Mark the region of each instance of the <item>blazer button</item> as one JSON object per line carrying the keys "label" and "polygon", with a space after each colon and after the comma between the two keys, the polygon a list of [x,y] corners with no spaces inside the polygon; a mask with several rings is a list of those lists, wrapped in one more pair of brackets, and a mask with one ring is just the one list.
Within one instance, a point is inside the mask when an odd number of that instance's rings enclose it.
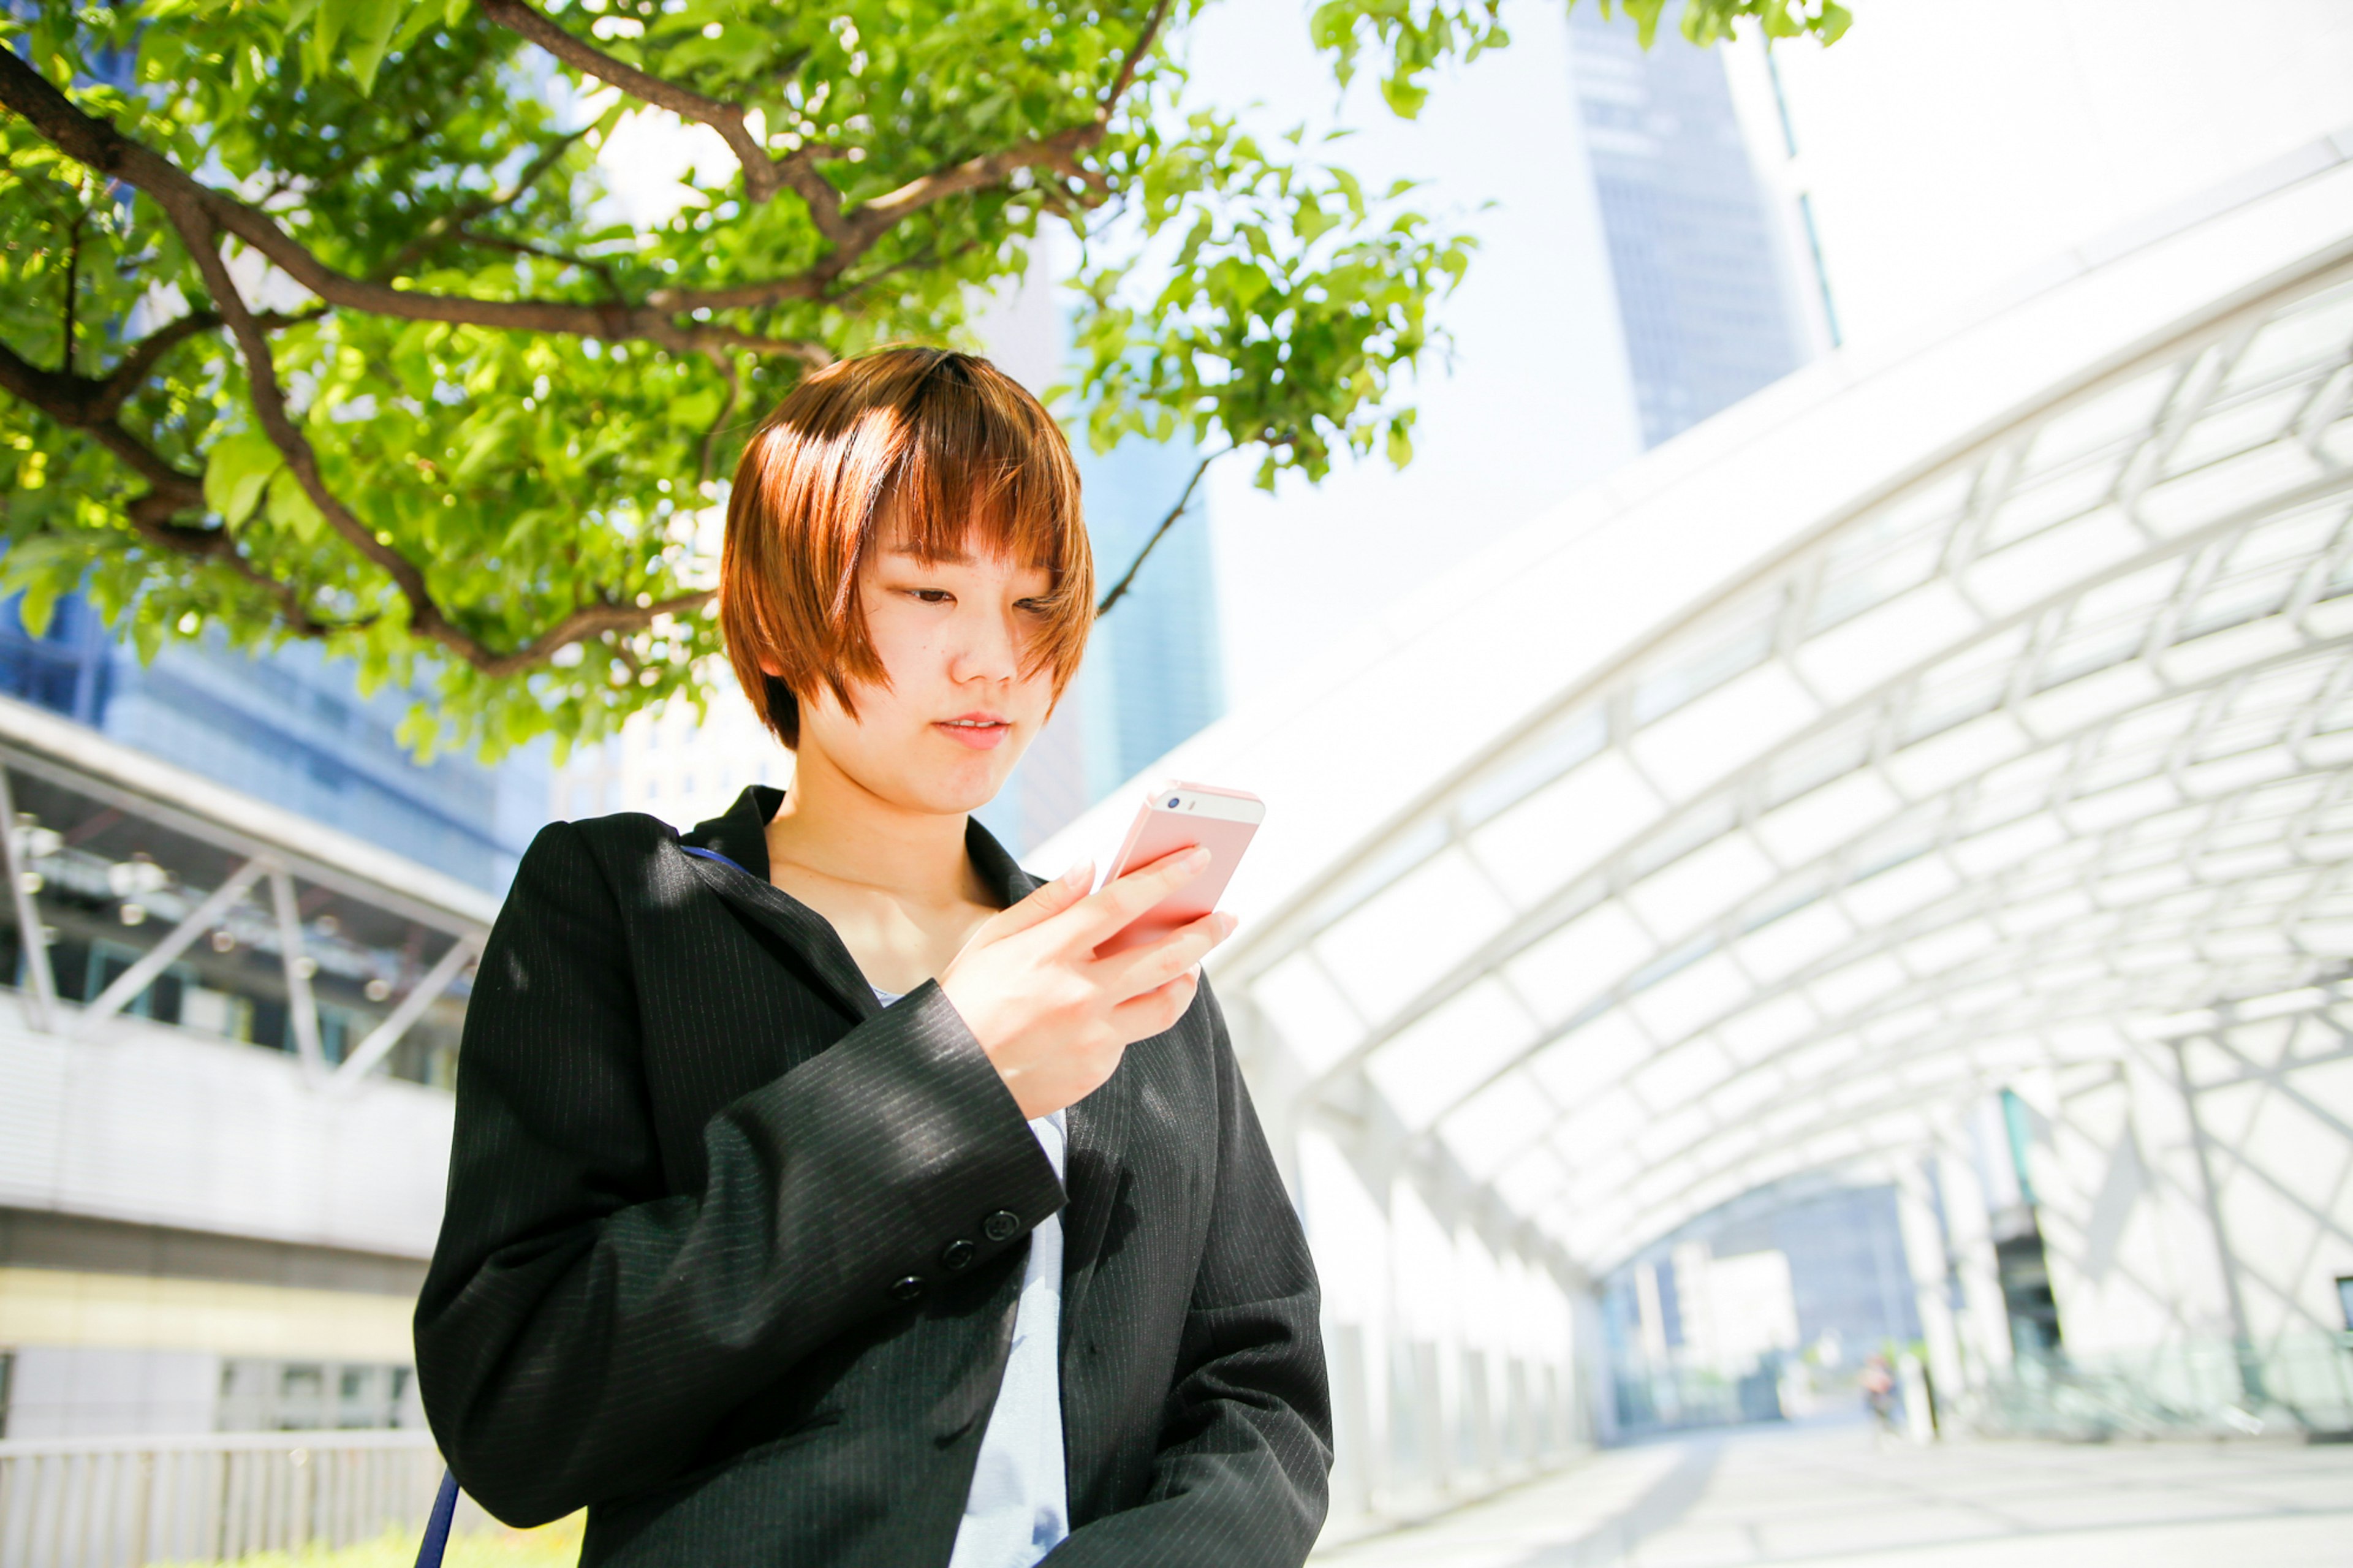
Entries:
{"label": "blazer button", "polygon": [[923,1296],[926,1288],[924,1280],[919,1277],[910,1276],[897,1281],[890,1287],[890,1295],[902,1301],[910,1303]]}
{"label": "blazer button", "polygon": [[967,1239],[959,1238],[951,1242],[944,1250],[941,1260],[944,1268],[957,1271],[966,1267],[973,1261],[977,1250],[976,1244]]}
{"label": "blazer button", "polygon": [[1018,1215],[1009,1211],[1000,1210],[987,1216],[982,1225],[983,1234],[990,1242],[1002,1242],[1010,1238],[1020,1229],[1021,1222]]}

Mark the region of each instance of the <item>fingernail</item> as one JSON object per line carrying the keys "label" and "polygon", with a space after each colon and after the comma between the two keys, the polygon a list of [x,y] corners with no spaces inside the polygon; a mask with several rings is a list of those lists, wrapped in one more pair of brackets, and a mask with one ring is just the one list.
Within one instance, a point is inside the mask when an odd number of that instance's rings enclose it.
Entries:
{"label": "fingernail", "polygon": [[1091,859],[1082,858],[1071,866],[1058,879],[1066,884],[1075,885],[1092,879],[1092,864]]}
{"label": "fingernail", "polygon": [[1211,851],[1206,847],[1197,846],[1187,854],[1185,864],[1189,868],[1204,867],[1208,864],[1212,858]]}
{"label": "fingernail", "polygon": [[1220,911],[1218,916],[1222,935],[1229,936],[1238,927],[1239,923],[1238,918],[1230,913]]}

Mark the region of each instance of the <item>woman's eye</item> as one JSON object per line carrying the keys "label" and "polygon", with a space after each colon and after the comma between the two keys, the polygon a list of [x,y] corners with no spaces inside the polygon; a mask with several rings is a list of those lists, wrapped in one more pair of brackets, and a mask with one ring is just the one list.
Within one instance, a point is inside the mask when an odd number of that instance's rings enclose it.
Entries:
{"label": "woman's eye", "polygon": [[952,595],[948,591],[934,588],[917,588],[910,591],[919,601],[927,604],[944,604],[951,601]]}

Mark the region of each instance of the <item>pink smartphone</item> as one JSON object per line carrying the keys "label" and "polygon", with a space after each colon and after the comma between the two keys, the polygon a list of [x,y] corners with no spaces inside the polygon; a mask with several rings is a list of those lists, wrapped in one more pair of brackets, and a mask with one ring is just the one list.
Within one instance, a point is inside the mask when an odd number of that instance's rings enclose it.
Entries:
{"label": "pink smartphone", "polygon": [[1159,902],[1096,948],[1097,956],[1107,956],[1147,943],[1212,911],[1264,815],[1263,801],[1248,792],[1174,781],[1164,783],[1146,795],[1125,837],[1097,885],[1097,890],[1128,871],[1181,849],[1201,845],[1212,851],[1212,863],[1198,877]]}

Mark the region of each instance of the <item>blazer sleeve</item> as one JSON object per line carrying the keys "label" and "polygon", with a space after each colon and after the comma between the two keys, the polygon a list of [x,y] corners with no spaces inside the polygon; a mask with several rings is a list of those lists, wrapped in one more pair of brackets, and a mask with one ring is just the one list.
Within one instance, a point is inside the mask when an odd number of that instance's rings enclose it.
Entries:
{"label": "blazer sleeve", "polygon": [[993,1256],[1021,1237],[990,1245],[972,1233],[979,1216],[1003,1208],[1030,1226],[1061,1207],[1063,1193],[1013,1098],[934,982],[714,1115],[702,1132],[710,1175],[702,1192],[673,1193],[665,1180],[641,1067],[638,1010],[617,900],[579,829],[561,822],[543,829],[525,856],[481,958],[465,1026],[446,1218],[415,1319],[419,1386],[432,1428],[461,1486],[501,1520],[530,1525],[657,1483],[685,1468],[712,1428],[744,1398],[848,1328],[902,1307],[891,1291],[895,1281],[935,1276],[944,1244],[965,1236]]}
{"label": "blazer sleeve", "polygon": [[1204,984],[1215,1053],[1219,1157],[1213,1208],[1189,1302],[1175,1380],[1166,1408],[1151,1482],[1142,1503],[1081,1526],[1043,1561],[1047,1568],[1090,1568],[1093,1565],[1299,1568],[1315,1542],[1326,1515],[1333,1443],[1327,1378],[1320,1331],[1320,1290],[1305,1237],[1243,1083],[1220,1010]]}

